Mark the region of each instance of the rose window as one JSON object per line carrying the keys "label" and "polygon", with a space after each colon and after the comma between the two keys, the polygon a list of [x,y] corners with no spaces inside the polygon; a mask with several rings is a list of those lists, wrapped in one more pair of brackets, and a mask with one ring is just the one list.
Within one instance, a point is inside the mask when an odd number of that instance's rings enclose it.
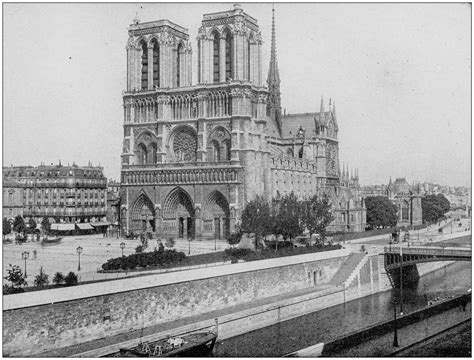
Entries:
{"label": "rose window", "polygon": [[173,150],[177,161],[195,161],[196,159],[197,141],[196,137],[193,133],[189,131],[183,130],[174,137],[173,146]]}

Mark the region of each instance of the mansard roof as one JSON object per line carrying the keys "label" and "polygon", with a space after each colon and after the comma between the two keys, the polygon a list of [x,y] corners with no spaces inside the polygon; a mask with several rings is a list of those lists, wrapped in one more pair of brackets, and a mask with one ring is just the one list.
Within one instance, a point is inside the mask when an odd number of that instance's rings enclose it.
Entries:
{"label": "mansard roof", "polygon": [[104,178],[102,167],[87,166],[81,167],[74,165],[70,166],[56,165],[41,165],[36,167],[28,166],[3,167],[3,174],[4,178],[33,177],[63,177],[72,176],[79,177]]}

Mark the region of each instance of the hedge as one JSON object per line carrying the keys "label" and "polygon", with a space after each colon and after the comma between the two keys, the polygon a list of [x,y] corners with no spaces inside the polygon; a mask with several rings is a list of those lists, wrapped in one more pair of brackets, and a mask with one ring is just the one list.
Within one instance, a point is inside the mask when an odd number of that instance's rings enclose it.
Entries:
{"label": "hedge", "polygon": [[150,266],[161,266],[165,267],[171,265],[182,262],[187,256],[182,252],[178,252],[174,250],[156,250],[152,252],[140,253],[122,257],[109,259],[107,262],[102,265],[102,269],[106,271],[112,270],[129,270],[138,267],[144,268]]}

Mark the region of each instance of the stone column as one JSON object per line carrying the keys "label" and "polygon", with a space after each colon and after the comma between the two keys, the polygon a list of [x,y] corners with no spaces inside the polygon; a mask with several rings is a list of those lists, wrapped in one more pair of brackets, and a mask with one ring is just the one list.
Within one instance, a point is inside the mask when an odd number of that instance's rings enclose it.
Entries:
{"label": "stone column", "polygon": [[127,91],[131,91],[131,46],[129,45],[126,46],[127,60],[127,80],[126,89]]}
{"label": "stone column", "polygon": [[153,44],[149,44],[147,48],[148,50],[148,55],[147,53],[148,61],[148,90],[152,90],[153,88]]}
{"label": "stone column", "polygon": [[250,60],[249,77],[251,82],[255,85],[257,85],[257,80],[255,76],[256,75],[255,66],[256,58],[255,60],[256,46],[255,42],[252,41],[250,44],[250,52],[249,57],[250,55]]}
{"label": "stone column", "polygon": [[257,76],[256,76],[258,80],[257,82],[257,86],[259,87],[263,86],[262,69],[262,51],[261,49],[262,45],[261,41],[257,43],[257,57],[258,61],[257,66]]}
{"label": "stone column", "polygon": [[168,62],[167,55],[167,46],[164,42],[160,42],[160,60],[159,64],[160,72],[159,76],[160,80],[160,87],[162,88],[167,87],[166,74],[167,60]]}
{"label": "stone column", "polygon": [[219,82],[223,84],[226,80],[225,75],[226,77],[226,38],[224,37],[220,37],[219,44]]}

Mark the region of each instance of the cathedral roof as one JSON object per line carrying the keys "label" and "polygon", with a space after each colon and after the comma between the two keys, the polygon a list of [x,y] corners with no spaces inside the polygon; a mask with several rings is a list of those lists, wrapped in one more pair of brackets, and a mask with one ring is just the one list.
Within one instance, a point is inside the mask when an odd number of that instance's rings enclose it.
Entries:
{"label": "cathedral roof", "polygon": [[282,115],[282,134],[283,138],[295,137],[301,127],[304,128],[306,136],[309,137],[316,134],[316,121],[320,122],[320,124],[325,125],[327,124],[327,118],[329,118],[329,112],[325,112],[322,121],[321,120],[320,113],[315,112],[313,113],[308,113],[288,114]]}

